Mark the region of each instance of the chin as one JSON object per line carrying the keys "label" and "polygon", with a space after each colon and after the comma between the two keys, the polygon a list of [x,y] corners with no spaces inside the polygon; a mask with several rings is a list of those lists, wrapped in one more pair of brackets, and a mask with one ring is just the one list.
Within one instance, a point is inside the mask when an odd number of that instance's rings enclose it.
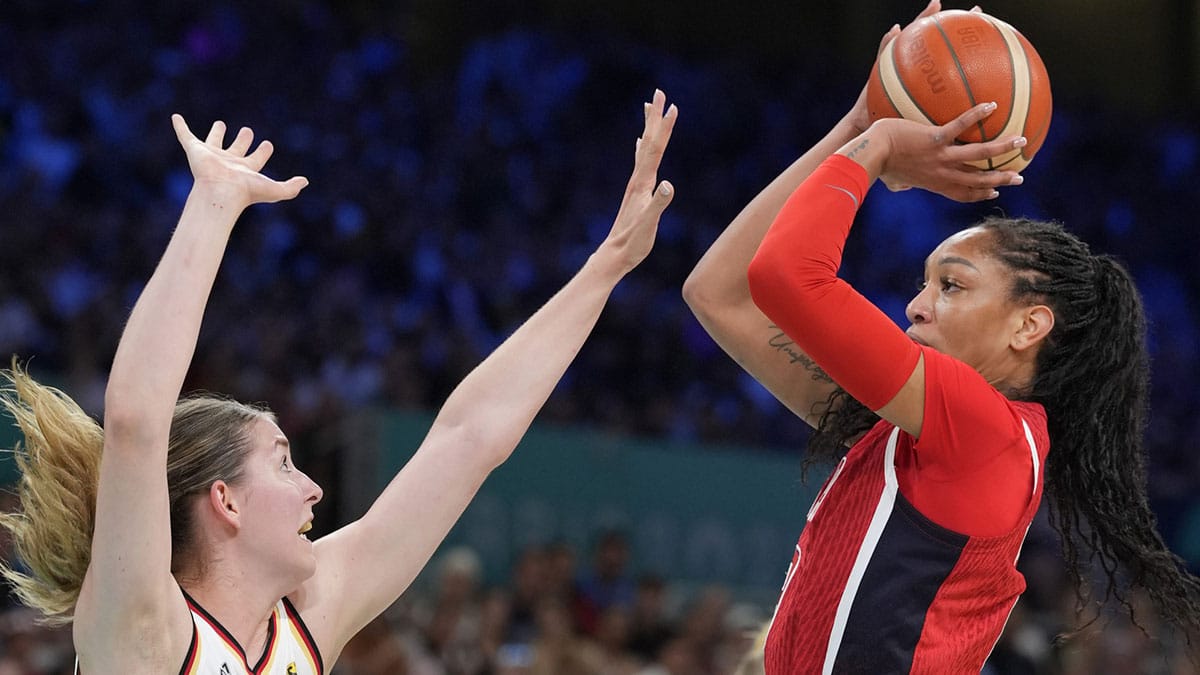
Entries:
{"label": "chin", "polygon": [[303,574],[303,578],[306,580],[314,575],[317,567],[317,563],[315,554],[310,543],[308,554],[304,560],[301,567]]}
{"label": "chin", "polygon": [[312,577],[315,573],[317,567],[316,558],[310,543],[306,551],[299,553],[282,564],[287,567],[280,569],[280,573],[285,575],[289,578],[298,586]]}

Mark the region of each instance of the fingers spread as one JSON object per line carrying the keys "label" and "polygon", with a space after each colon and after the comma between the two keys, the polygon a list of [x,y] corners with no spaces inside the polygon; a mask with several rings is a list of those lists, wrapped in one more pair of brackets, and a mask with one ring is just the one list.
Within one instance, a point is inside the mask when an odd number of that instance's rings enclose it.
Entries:
{"label": "fingers spread", "polygon": [[264,140],[259,145],[251,154],[246,157],[247,163],[255,172],[261,171],[273,153],[274,150],[273,145],[270,141]]}
{"label": "fingers spread", "polygon": [[213,124],[205,140],[207,144],[215,146],[219,148],[222,147],[226,126],[223,121],[217,120]]}
{"label": "fingers spread", "polygon": [[254,135],[251,129],[247,127],[242,127],[239,131],[232,144],[229,146],[228,151],[235,156],[241,157],[245,155],[252,143]]}
{"label": "fingers spread", "polygon": [[284,200],[291,199],[298,195],[300,191],[306,187],[309,183],[307,178],[298,176],[290,179],[280,184],[282,189],[279,200]]}
{"label": "fingers spread", "polygon": [[180,143],[184,144],[189,140],[196,140],[195,136],[190,130],[185,120],[180,114],[176,113],[171,118],[173,127]]}

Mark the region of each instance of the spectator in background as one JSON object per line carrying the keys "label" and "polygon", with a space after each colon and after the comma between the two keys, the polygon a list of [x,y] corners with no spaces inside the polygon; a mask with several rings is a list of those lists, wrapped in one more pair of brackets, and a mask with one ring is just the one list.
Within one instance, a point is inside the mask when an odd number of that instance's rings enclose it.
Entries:
{"label": "spectator in background", "polygon": [[666,609],[667,584],[665,580],[655,575],[645,575],[638,579],[631,611],[629,648],[637,656],[647,662],[653,660],[667,642],[672,639],[675,631]]}
{"label": "spectator in background", "polygon": [[379,615],[350,640],[338,661],[336,672],[341,675],[437,675],[445,671],[438,667],[422,666],[413,667],[411,664],[414,658],[404,646],[399,633],[385,615]]}
{"label": "spectator in background", "polygon": [[505,644],[530,645],[537,632],[537,624],[536,613],[539,602],[547,595],[548,565],[546,553],[544,547],[533,545],[521,551],[511,570],[509,606],[509,616],[506,629]]}
{"label": "spectator in background", "polygon": [[634,596],[634,583],[628,572],[629,546],[625,533],[615,530],[609,530],[600,534],[595,544],[591,569],[580,578],[577,586],[578,598],[575,616],[576,623],[585,634],[595,635],[602,614],[610,608],[617,607],[626,609],[632,607]]}

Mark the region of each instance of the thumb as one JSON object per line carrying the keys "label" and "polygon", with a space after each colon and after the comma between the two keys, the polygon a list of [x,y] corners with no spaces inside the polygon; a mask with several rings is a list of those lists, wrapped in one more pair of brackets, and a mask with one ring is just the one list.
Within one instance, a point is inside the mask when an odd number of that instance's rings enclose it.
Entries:
{"label": "thumb", "polygon": [[902,30],[899,24],[894,24],[884,35],[881,40],[878,51],[881,52],[891,40],[895,39],[902,31]]}
{"label": "thumb", "polygon": [[269,197],[266,201],[274,202],[285,201],[295,198],[309,183],[308,178],[297,176],[289,179],[281,183],[277,183],[279,190],[274,194]]}
{"label": "thumb", "polygon": [[651,206],[660,215],[671,202],[674,196],[674,187],[669,181],[663,180],[659,185],[653,194]]}

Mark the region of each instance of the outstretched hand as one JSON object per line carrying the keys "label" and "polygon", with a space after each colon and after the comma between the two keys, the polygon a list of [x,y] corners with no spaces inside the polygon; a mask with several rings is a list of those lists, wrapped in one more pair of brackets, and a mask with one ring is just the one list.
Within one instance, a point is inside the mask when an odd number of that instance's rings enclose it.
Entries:
{"label": "outstretched hand", "polygon": [[669,181],[658,181],[659,165],[680,111],[673,103],[665,110],[667,96],[656,88],[651,102],[642,104],[646,116],[646,126],[635,144],[634,157],[634,171],[631,175],[611,230],[601,246],[609,246],[616,251],[626,270],[634,269],[649,253],[659,228],[659,219],[674,195],[674,188]]}
{"label": "outstretched hand", "polygon": [[275,149],[269,141],[262,141],[254,151],[247,154],[254,140],[253,130],[243,126],[228,148],[223,147],[226,125],[221,121],[214,122],[205,140],[201,140],[192,133],[181,115],[173,114],[172,121],[178,139],[186,154],[196,187],[206,187],[216,190],[236,208],[243,208],[256,203],[269,203],[293,199],[309,183],[305,177],[293,177],[285,181],[276,181],[260,173]]}
{"label": "outstretched hand", "polygon": [[[878,177],[893,191],[916,186],[962,202],[979,201],[998,197],[997,187],[1022,184],[1023,178],[1015,171],[983,170],[967,163],[998,156],[1025,145],[1025,137],[1011,137],[978,143],[958,144],[955,139],[994,112],[996,103],[983,103],[972,108],[947,124],[938,127],[901,119],[887,119],[876,121],[868,133],[860,137],[864,146],[871,141],[870,136],[877,136],[886,143],[886,152],[879,156]],[[846,154],[853,159],[855,150],[851,148]]]}
{"label": "outstretched hand", "polygon": [[667,181],[657,182],[657,172],[678,115],[678,108],[673,104],[664,110],[666,96],[661,90],[656,90],[650,102],[644,104],[645,126],[641,137],[636,141],[634,168],[612,228],[602,246],[611,247],[617,252],[627,271],[632,269],[647,256],[652,247],[661,215],[672,200],[675,188]]}

